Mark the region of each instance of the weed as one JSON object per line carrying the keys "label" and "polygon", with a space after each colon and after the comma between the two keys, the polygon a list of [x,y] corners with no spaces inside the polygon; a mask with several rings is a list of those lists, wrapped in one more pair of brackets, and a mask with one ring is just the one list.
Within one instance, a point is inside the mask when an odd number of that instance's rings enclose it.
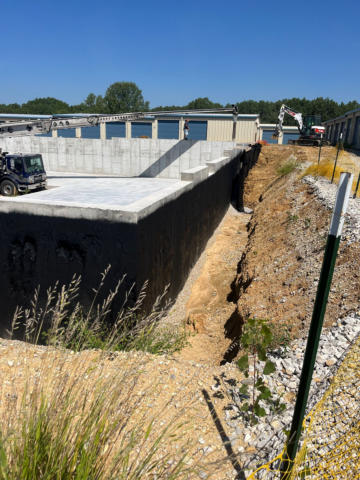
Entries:
{"label": "weed", "polygon": [[[80,480],[115,479],[124,480],[189,478],[189,469],[184,462],[186,448],[183,446],[180,454],[174,455],[169,463],[169,454],[164,453],[164,446],[175,441],[179,442],[184,429],[178,418],[174,418],[167,426],[161,428],[160,432],[153,434],[154,421],[138,414],[142,403],[134,397],[134,389],[140,372],[130,368],[103,380],[99,364],[94,367],[88,388],[79,389],[81,375],[89,375],[89,370],[85,370],[80,363],[77,371],[80,375],[62,376],[59,382],[53,384],[54,378],[50,376],[39,386],[26,390],[20,403],[10,411],[7,419],[1,418],[0,459],[0,480],[26,480],[45,479]],[[127,375],[132,375],[132,382],[125,382]]]}
{"label": "weed", "polygon": [[311,223],[311,219],[309,218],[305,218],[304,221],[304,225],[305,229],[308,229],[309,228]]}
{"label": "weed", "polygon": [[117,314],[115,319],[111,324],[108,318],[113,303],[125,278],[120,279],[116,286],[101,303],[96,303],[110,269],[109,265],[102,274],[98,288],[94,292],[94,296],[90,306],[86,311],[77,300],[81,283],[81,276],[74,276],[69,285],[61,287],[57,284],[47,290],[47,298],[44,306],[39,306],[39,288],[36,290],[29,309],[17,308],[14,315],[9,333],[10,339],[21,324],[25,325],[24,340],[36,344],[40,342],[48,346],[64,347],[76,351],[95,348],[108,351],[131,350],[140,350],[157,354],[174,352],[182,348],[186,342],[185,326],[175,331],[159,327],[159,322],[166,312],[169,302],[162,301],[167,293],[167,287],[162,295],[158,297],[151,311],[145,315],[142,311],[142,307],[146,294],[147,282],[142,288],[134,304],[130,305],[129,300],[133,287],[126,294],[122,307]]}
{"label": "weed", "polygon": [[290,343],[292,339],[291,330],[292,332],[292,326],[290,325],[278,324],[274,325],[269,323],[271,329],[272,335],[272,339],[267,348],[272,351],[273,350],[284,349],[286,350]]}
{"label": "weed", "polygon": [[246,415],[251,424],[258,424],[258,418],[266,416],[267,413],[264,407],[266,405],[270,406],[277,411],[281,411],[285,409],[285,405],[272,397],[272,393],[265,383],[263,376],[269,375],[275,372],[275,364],[267,358],[267,351],[273,339],[273,335],[267,319],[249,318],[245,324],[243,333],[240,342],[243,348],[246,352],[237,362],[239,368],[244,374],[246,378],[239,392],[249,400],[242,405],[241,409]]}
{"label": "weed", "polygon": [[287,222],[289,223],[293,223],[297,222],[299,218],[298,215],[294,214],[291,214],[289,211],[287,214]]}
{"label": "weed", "polygon": [[288,160],[285,163],[278,167],[276,171],[277,175],[282,176],[280,177],[287,175],[293,171],[298,167],[298,162],[297,162],[295,157],[294,156],[290,156]]}
{"label": "weed", "polygon": [[[149,405],[143,401],[148,394],[158,390],[159,386],[150,379],[147,385],[144,378],[145,360],[122,358],[111,371],[108,361],[116,358],[114,351],[140,350],[152,353],[172,352],[181,348],[186,340],[185,331],[175,332],[159,326],[159,321],[166,312],[167,304],[164,300],[166,289],[146,316],[142,311],[147,285],[143,287],[134,304],[130,304],[131,289],[126,295],[122,307],[110,325],[108,316],[123,281],[123,277],[102,302],[99,295],[111,266],[101,274],[100,282],[89,308],[83,308],[78,301],[81,278],[75,276],[67,286],[56,285],[48,290],[44,305],[40,304],[40,288],[36,290],[29,309],[17,307],[8,333],[11,338],[23,329],[26,342],[47,344],[38,370],[24,372],[25,389],[22,400],[1,390],[0,405],[0,480],[56,480],[92,480],[189,479],[197,468],[197,461],[193,462],[191,467],[186,466],[191,443],[183,437],[186,427],[181,418],[182,410],[167,420],[166,409],[171,402],[161,406],[162,412],[149,412]],[[169,447],[174,442],[174,448]]]}

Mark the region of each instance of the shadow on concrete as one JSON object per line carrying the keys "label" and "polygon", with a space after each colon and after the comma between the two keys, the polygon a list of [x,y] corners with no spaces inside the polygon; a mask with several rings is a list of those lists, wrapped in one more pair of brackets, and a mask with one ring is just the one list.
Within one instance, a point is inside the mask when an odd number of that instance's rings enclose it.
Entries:
{"label": "shadow on concrete", "polygon": [[[192,147],[199,140],[180,140],[156,161],[139,175],[141,177],[151,177],[155,176],[151,173],[155,170],[159,174],[174,162],[184,153]],[[172,153],[177,151],[176,155],[172,156]]]}
{"label": "shadow on concrete", "polygon": [[245,474],[240,464],[237,459],[237,456],[232,447],[231,442],[225,431],[219,418],[216,412],[215,408],[207,391],[203,388],[202,392],[211,415],[219,434],[222,442],[227,453],[228,457],[231,462],[233,467],[237,473],[234,480],[246,480]]}

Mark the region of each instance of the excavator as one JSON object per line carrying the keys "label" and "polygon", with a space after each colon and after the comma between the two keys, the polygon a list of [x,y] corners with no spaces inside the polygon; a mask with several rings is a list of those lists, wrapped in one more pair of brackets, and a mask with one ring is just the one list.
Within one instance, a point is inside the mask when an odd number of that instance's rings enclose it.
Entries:
{"label": "excavator", "polygon": [[[12,119],[9,114],[4,122],[0,120],[0,137],[13,137],[17,136],[47,134],[53,130],[59,130],[80,127],[96,126],[102,123],[131,121],[140,120],[149,116],[154,118],[176,113],[184,116],[188,113],[204,113],[232,112],[235,123],[237,116],[237,109],[235,105],[231,108],[207,109],[185,111],[187,110],[175,111],[141,112],[99,115],[95,114],[61,115],[48,116],[47,118],[29,119]],[[47,178],[41,154],[25,154],[21,153],[11,154],[0,150],[0,194],[4,196],[13,196],[19,193],[27,193],[37,190],[45,189],[47,184]]]}
{"label": "excavator", "polygon": [[303,117],[301,113],[294,110],[284,104],[280,108],[277,125],[273,134],[273,138],[278,138],[283,131],[283,122],[285,113],[294,118],[297,124],[300,135],[298,139],[288,141],[289,144],[311,146],[330,145],[330,142],[324,138],[325,134],[325,127],[321,125],[321,115],[306,115]]}

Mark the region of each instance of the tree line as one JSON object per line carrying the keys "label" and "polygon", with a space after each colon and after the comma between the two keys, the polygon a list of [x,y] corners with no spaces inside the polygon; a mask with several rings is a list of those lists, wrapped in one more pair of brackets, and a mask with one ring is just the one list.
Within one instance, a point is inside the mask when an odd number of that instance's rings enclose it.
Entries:
{"label": "tree line", "polygon": [[[158,106],[150,109],[149,101],[145,101],[142,92],[134,82],[116,82],[109,86],[103,96],[90,93],[81,104],[71,105],[61,100],[52,97],[36,98],[25,103],[0,104],[0,113],[47,114],[84,113],[113,113],[143,111],[153,111],[190,109],[207,109],[227,107],[232,107],[231,103],[224,105],[212,101],[206,97],[200,97],[191,101],[186,105]],[[239,113],[248,114],[260,114],[261,123],[276,123],[280,108],[283,103],[304,115],[309,114],[320,114],[323,121],[342,115],[346,112],[360,107],[359,103],[354,100],[347,103],[340,103],[328,98],[319,97],[312,100],[304,98],[293,98],[274,101],[263,101],[247,100],[235,103],[238,108]],[[294,125],[294,120],[288,116],[285,123]]]}

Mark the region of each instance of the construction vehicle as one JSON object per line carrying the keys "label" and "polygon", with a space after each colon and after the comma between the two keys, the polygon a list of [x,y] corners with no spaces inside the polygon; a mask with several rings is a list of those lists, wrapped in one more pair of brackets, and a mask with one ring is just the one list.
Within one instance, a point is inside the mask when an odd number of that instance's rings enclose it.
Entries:
{"label": "construction vehicle", "polygon": [[11,155],[6,152],[2,152],[0,148],[0,194],[4,196],[12,196],[18,193],[27,193],[32,191],[46,188],[46,174],[43,163],[41,154],[30,154],[26,155],[20,154],[15,154]]}
{"label": "construction vehicle", "polygon": [[[25,154],[21,153],[11,154],[0,151],[0,194],[4,196],[13,196],[19,193],[28,193],[36,190],[45,189],[47,184],[47,179],[41,154]],[[138,113],[111,115],[105,115],[57,116],[51,116],[48,118],[43,118],[27,120],[7,121],[0,124],[0,137],[8,137],[28,135],[46,134],[53,130],[73,128],[84,126],[93,126],[103,122],[109,122],[131,120],[142,118],[147,114],[140,112]]]}
{"label": "construction vehicle", "polygon": [[[46,118],[30,119],[19,119],[19,116],[6,115],[6,121],[0,121],[0,137],[13,137],[17,136],[47,134],[53,130],[69,129],[71,128],[95,126],[101,123],[131,121],[142,119],[146,117],[154,117],[165,116],[170,113],[173,114],[201,113],[232,112],[237,118],[237,109],[233,106],[232,108],[210,109],[201,110],[179,111],[142,112],[102,115],[85,114],[71,115],[62,115],[46,116]],[[46,175],[41,154],[21,154],[23,153],[10,154],[7,152],[1,153],[0,149],[0,194],[4,196],[11,196],[21,193],[28,193],[35,190],[46,188]]]}
{"label": "construction vehicle", "polygon": [[273,138],[277,138],[283,131],[283,122],[285,113],[294,118],[297,124],[300,135],[298,139],[288,141],[289,144],[314,146],[329,145],[329,141],[325,139],[325,127],[321,125],[321,115],[306,115],[303,117],[301,113],[294,110],[283,104],[280,109],[277,125],[273,134]]}

